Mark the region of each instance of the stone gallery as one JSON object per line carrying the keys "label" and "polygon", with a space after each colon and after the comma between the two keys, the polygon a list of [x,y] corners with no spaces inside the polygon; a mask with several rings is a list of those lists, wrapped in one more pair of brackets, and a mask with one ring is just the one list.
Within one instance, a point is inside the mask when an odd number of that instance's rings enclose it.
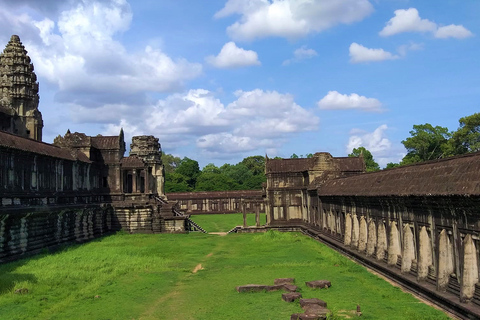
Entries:
{"label": "stone gallery", "polygon": [[239,228],[237,232],[259,232],[271,229],[286,231],[301,231],[383,274],[458,315],[473,318],[480,317],[479,255],[480,218],[480,152],[365,174],[364,158],[333,157],[328,153],[317,153],[309,159],[266,159],[265,173],[267,180],[263,190],[164,194],[164,174],[159,140],[152,136],[132,137],[129,156],[125,157],[126,147],[122,130],[117,136],[88,136],[83,133],[67,131],[65,135],[56,137],[53,144],[42,143],[43,120],[39,109],[38,82],[30,59],[18,36],[13,35],[0,57],[0,261],[12,260],[67,242],[82,242],[121,229],[131,232],[184,232],[198,228],[184,213],[266,212],[266,224],[262,227]]}

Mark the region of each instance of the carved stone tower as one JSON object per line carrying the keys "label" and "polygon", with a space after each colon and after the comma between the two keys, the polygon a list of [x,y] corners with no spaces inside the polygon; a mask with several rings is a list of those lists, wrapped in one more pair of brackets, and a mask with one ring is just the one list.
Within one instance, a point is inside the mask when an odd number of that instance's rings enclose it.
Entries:
{"label": "carved stone tower", "polygon": [[164,188],[164,167],[161,158],[161,146],[158,139],[153,136],[136,136],[132,138],[132,142],[130,148],[130,156],[135,156],[142,159],[151,169],[151,174],[154,178],[154,188],[160,197],[165,195]]}
{"label": "carved stone tower", "polygon": [[38,91],[39,87],[33,65],[25,49],[17,35],[13,35],[2,54],[0,54],[0,130],[7,131],[25,137],[41,141],[43,124],[42,115],[38,109],[39,99]]}

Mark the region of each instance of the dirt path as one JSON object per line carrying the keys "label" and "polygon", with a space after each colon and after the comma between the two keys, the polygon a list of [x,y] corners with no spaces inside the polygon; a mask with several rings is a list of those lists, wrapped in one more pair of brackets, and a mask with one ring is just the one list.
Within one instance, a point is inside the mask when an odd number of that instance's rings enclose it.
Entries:
{"label": "dirt path", "polygon": [[222,236],[226,236],[227,234],[227,232],[209,232],[208,234],[218,235]]}
{"label": "dirt path", "polygon": [[[165,308],[170,308],[170,314],[174,314],[180,317],[179,313],[182,308],[178,306],[182,301],[176,299],[182,296],[182,292],[188,290],[188,286],[189,278],[193,276],[199,272],[197,271],[203,270],[206,263],[211,257],[215,255],[215,252],[221,251],[225,247],[224,241],[219,241],[213,251],[204,256],[199,262],[192,270],[191,273],[187,273],[183,276],[179,278],[177,282],[172,286],[172,290],[166,294],[161,296],[152,303],[143,313],[139,318],[139,320],[156,319],[154,316],[156,311],[164,305]],[[175,302],[169,303],[170,299],[171,301],[178,300]],[[224,237],[223,233],[213,233],[222,235]]]}

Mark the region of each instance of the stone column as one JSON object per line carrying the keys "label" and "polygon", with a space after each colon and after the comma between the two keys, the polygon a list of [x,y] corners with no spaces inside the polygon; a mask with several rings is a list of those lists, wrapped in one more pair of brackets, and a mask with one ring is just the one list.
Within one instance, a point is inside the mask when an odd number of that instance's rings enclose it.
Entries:
{"label": "stone column", "polygon": [[260,222],[259,207],[261,205],[257,204],[255,206],[256,222],[256,227],[260,227]]}
{"label": "stone column", "polygon": [[133,169],[132,174],[132,193],[137,193],[137,170],[135,169]]}
{"label": "stone column", "polygon": [[246,210],[246,206],[244,202],[242,201],[241,207],[242,205],[243,221],[243,227],[246,228],[247,226],[247,221]]}
{"label": "stone column", "polygon": [[145,175],[144,184],[144,192],[145,194],[149,194],[150,193],[149,182],[149,169],[147,166],[144,170]]}

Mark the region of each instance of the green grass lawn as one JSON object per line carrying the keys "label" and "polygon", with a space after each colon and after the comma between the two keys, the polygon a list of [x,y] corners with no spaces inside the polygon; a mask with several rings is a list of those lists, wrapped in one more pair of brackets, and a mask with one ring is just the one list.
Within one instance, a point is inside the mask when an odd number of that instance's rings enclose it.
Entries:
{"label": "green grass lawn", "polygon": [[[281,300],[281,292],[236,293],[235,286],[251,283],[272,284],[276,277],[295,277],[305,299],[315,297],[325,300],[337,316],[332,318],[337,319],[342,310],[354,310],[357,304],[361,305],[363,314],[362,319],[448,319],[446,315],[420,302],[410,295],[391,285],[320,243],[298,233],[267,232],[263,234],[233,234],[222,236],[196,233],[186,234],[132,235],[120,233],[79,246],[74,246],[54,254],[45,254],[0,266],[0,319],[224,319],[288,319],[292,313],[301,312],[298,303],[287,303]],[[327,279],[333,283],[330,289],[314,290],[307,288],[304,281]],[[15,294],[14,289],[27,288],[27,294]],[[200,264],[202,269],[195,273],[191,272]]]}
{"label": "green grass lawn", "polygon": [[[243,226],[243,213],[236,213],[234,214],[215,214],[195,215],[191,217],[193,220],[208,232],[226,232],[230,230],[236,226]],[[255,226],[255,214],[249,213],[247,215],[247,226]],[[260,217],[260,225],[264,225],[266,222],[266,214],[261,212]]]}

